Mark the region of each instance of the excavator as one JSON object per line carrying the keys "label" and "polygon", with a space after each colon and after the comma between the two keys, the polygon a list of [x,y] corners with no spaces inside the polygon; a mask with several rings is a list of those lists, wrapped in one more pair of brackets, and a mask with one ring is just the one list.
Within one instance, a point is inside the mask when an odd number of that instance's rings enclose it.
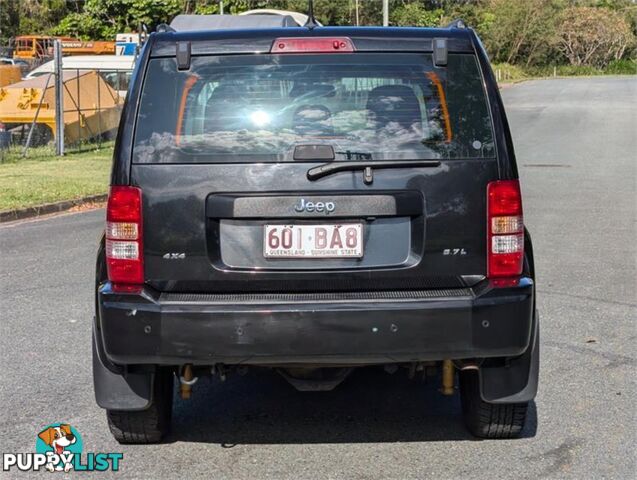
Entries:
{"label": "excavator", "polygon": [[84,41],[79,39],[68,37],[58,37],[35,35],[16,36],[12,41],[13,57],[31,62],[51,57],[53,53],[53,45],[55,40],[62,40],[62,55],[111,55],[115,54],[115,42],[111,41]]}

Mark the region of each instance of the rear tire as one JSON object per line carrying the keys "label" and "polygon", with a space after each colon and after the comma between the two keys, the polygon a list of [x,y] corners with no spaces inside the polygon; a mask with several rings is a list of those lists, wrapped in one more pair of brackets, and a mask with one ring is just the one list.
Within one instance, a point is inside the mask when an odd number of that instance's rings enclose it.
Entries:
{"label": "rear tire", "polygon": [[107,419],[110,431],[116,440],[121,444],[147,444],[158,443],[170,430],[172,414],[173,392],[173,375],[171,371],[159,369],[155,376],[153,392],[153,400],[147,409],[140,411],[127,411],[107,410]]}
{"label": "rear tire", "polygon": [[461,399],[464,421],[469,431],[476,437],[496,439],[505,438],[515,438],[520,435],[525,424],[528,407],[528,402],[508,404],[496,404],[484,402],[480,395],[478,371],[461,371],[460,376],[460,387]]}

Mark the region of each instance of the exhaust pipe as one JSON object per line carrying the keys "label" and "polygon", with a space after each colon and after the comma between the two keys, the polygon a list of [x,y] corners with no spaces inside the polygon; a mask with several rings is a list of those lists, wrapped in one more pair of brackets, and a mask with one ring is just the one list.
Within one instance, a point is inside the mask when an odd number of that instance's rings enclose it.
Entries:
{"label": "exhaust pipe", "polygon": [[452,361],[448,359],[442,361],[442,384],[441,393],[444,395],[450,396],[454,394],[454,385],[455,369]]}
{"label": "exhaust pipe", "polygon": [[193,370],[191,364],[187,364],[182,367],[181,375],[179,376],[180,386],[180,395],[183,400],[187,400],[191,398],[192,386],[198,381],[198,377],[193,376]]}

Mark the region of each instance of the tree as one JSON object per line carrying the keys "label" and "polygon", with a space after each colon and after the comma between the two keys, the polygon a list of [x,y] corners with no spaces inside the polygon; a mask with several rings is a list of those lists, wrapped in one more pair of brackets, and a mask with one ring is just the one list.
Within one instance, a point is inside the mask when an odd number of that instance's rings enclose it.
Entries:
{"label": "tree", "polygon": [[[314,12],[317,19],[325,25],[353,25],[355,22],[355,16],[353,8],[354,1],[346,0],[318,0],[314,2]],[[308,4],[307,0],[292,0],[289,1],[269,2],[273,4],[267,8],[278,8],[306,13],[308,10]]]}
{"label": "tree", "polygon": [[0,0],[0,37],[3,45],[11,37],[22,34],[31,34],[45,32],[59,22],[67,14],[67,9],[66,0]]}
{"label": "tree", "polygon": [[444,10],[440,8],[432,9],[427,9],[419,3],[415,2],[407,3],[397,8],[393,11],[391,16],[392,24],[400,26],[416,26],[425,27],[440,26],[444,14]]}
{"label": "tree", "polygon": [[136,31],[141,23],[145,23],[150,29],[154,29],[158,24],[171,21],[172,17],[181,12],[183,4],[181,0],[86,0],[82,13],[74,12],[66,16],[53,31],[55,34],[76,36],[84,38],[113,40],[117,33],[124,32]]}
{"label": "tree", "polygon": [[[630,0],[389,0],[390,24],[403,26],[435,26],[444,25],[454,18],[462,18],[480,35],[493,61],[527,66],[569,62],[576,64],[606,65],[610,60],[634,55],[637,44],[637,2]],[[117,33],[137,30],[141,22],[145,23],[151,32],[159,23],[170,22],[178,13],[219,14],[219,0],[0,0],[0,39],[6,40],[18,34],[53,34],[75,36],[87,39],[102,39],[113,40]],[[356,0],[314,0],[315,14],[318,20],[325,25],[354,25],[356,21]],[[251,9],[268,8],[307,12],[308,0],[223,0],[225,14],[237,14]],[[360,25],[382,25],[382,0],[358,0],[358,17]]]}
{"label": "tree", "polygon": [[20,21],[19,8],[19,4],[18,0],[0,0],[0,41],[2,45],[5,45],[9,39],[17,34],[19,30]]}
{"label": "tree", "polygon": [[555,34],[556,24],[556,15],[559,10],[559,3],[555,0],[526,0],[522,1],[500,0],[489,0],[485,3],[482,17],[485,21],[481,33],[493,60],[498,62],[531,64],[537,63],[544,57],[550,54],[551,46],[551,40]]}
{"label": "tree", "polygon": [[557,45],[572,65],[586,65],[604,67],[611,61],[621,59],[627,49],[635,43],[635,37],[627,20],[618,12],[603,8],[581,7],[569,7],[560,14],[558,32],[556,39]]}

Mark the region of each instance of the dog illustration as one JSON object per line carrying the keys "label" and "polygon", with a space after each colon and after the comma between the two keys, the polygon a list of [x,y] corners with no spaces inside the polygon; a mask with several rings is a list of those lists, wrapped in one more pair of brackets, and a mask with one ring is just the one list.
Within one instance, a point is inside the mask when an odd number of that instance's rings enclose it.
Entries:
{"label": "dog illustration", "polygon": [[[38,434],[39,438],[52,448],[56,455],[68,454],[72,452],[66,451],[66,447],[75,443],[77,439],[71,430],[71,426],[67,424],[62,424],[57,427],[49,427]],[[55,468],[52,462],[46,464],[45,468],[51,472],[55,470],[62,471],[61,460],[60,460]],[[66,463],[63,468],[66,473],[72,468],[72,463]]]}

